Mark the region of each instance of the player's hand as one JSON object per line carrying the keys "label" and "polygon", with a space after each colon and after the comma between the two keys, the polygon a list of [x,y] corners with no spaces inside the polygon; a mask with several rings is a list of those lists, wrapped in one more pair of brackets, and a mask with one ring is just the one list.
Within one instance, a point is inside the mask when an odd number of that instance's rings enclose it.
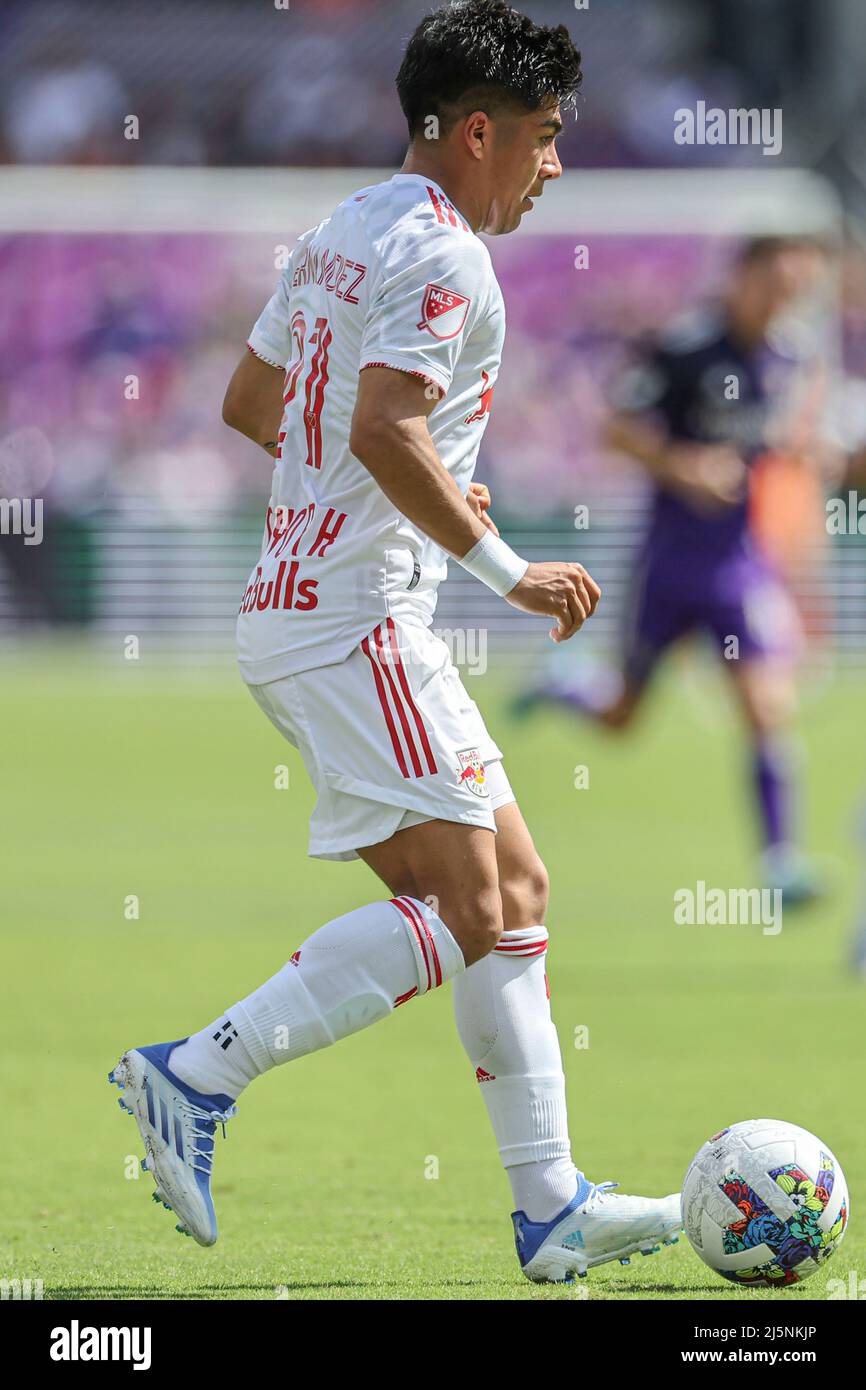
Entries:
{"label": "player's hand", "polygon": [[670,481],[696,511],[707,516],[713,516],[741,503],[746,496],[747,466],[738,451],[729,445],[681,445],[672,450]]}
{"label": "player's hand", "polygon": [[494,535],[499,536],[499,530],[488,514],[491,501],[489,489],[482,483],[472,482],[469,486],[466,500],[473,512]]}
{"label": "player's hand", "polygon": [[595,611],[602,591],[581,564],[562,562],[530,563],[524,577],[506,596],[506,600],[518,609],[530,613],[554,617],[557,625],[549,631],[552,640],[558,643],[570,639]]}

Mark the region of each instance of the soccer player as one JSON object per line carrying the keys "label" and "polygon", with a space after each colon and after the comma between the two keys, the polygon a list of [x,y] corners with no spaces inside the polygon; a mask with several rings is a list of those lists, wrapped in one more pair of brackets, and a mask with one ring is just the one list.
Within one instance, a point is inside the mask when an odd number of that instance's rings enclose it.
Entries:
{"label": "soccer player", "polygon": [[821,440],[811,397],[817,374],[801,353],[784,350],[773,338],[774,324],[796,299],[814,289],[826,256],[816,243],[795,238],[765,237],[744,245],[721,302],[688,313],[651,344],[624,375],[616,392],[616,412],[608,428],[608,443],[639,463],[654,484],[649,525],[634,568],[619,670],[585,669],[538,686],[518,698],[517,709],[525,713],[541,702],[565,705],[618,732],[632,725],[661,658],[677,640],[694,631],[706,631],[723,657],[748,731],[753,794],[760,816],[763,881],[782,890],[787,907],[810,900],[819,891],[815,876],[796,843],[795,774],[789,731],[795,701],[794,670],[802,636],[797,611],[787,588],[754,534],[756,463],[777,456],[800,457],[806,480],[832,461],[830,440]]}
{"label": "soccer player", "polygon": [[452,979],[458,1030],[484,1098],[515,1199],[514,1230],[520,1263],[529,1279],[558,1281],[670,1239],[681,1223],[679,1194],[651,1200],[612,1193],[615,1184],[589,1182],[571,1158],[561,1057],[545,982],[547,877],[510,787],[501,754],[430,623],[449,555],[515,608],[553,620],[552,640],[568,641],[594,611],[601,591],[579,563],[528,563],[502,542],[488,517],[489,495],[471,479],[499,366],[505,325],[502,298],[480,233],[508,234],[561,172],[555,140],[580,81],[580,57],[564,28],[539,27],[498,0],[463,0],[424,19],[409,42],[396,83],[412,140],[402,171],[347,198],[329,218],[301,237],[227,390],[223,417],[276,458],[261,555],[243,598],[238,621],[239,665],[257,705],[301,754],[318,796],[309,831],[311,856],[366,861],[390,893],[310,931],[275,976],[187,1039],[129,1050],[112,1072],[142,1133],[158,1194],[201,1245],[218,1236],[210,1188],[215,1126],[233,1116],[238,1095],[260,1076],[383,1019],[397,1008]]}

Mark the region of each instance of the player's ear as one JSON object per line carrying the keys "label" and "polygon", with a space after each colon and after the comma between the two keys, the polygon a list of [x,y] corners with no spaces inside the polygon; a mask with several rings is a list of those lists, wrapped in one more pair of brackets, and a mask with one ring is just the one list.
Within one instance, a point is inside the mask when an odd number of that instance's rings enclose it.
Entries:
{"label": "player's ear", "polygon": [[479,110],[472,112],[461,124],[462,137],[466,147],[472,158],[480,160],[489,149],[491,142],[491,119],[486,112]]}

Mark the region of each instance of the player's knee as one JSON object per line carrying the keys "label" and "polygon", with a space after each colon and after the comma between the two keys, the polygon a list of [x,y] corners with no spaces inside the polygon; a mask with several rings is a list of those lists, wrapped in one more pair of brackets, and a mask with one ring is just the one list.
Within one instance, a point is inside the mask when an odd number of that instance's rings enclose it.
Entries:
{"label": "player's knee", "polygon": [[495,887],[490,887],[462,897],[458,896],[450,900],[439,902],[439,915],[458,943],[468,966],[490,953],[498,943],[503,931],[503,910],[499,890]]}
{"label": "player's knee", "polygon": [[744,686],[744,696],[743,703],[748,723],[755,734],[760,737],[772,736],[791,721],[796,711],[796,696],[793,682],[781,676],[752,681]]}
{"label": "player's knee", "polygon": [[599,721],[609,730],[615,732],[624,731],[631,723],[637,708],[636,703],[631,701],[621,700],[599,714]]}
{"label": "player's knee", "polygon": [[522,861],[515,871],[500,879],[504,930],[513,931],[545,923],[549,897],[549,877],[545,866],[539,855],[535,854]]}
{"label": "player's knee", "polygon": [[791,721],[795,714],[796,698],[793,686],[779,684],[763,697],[756,712],[756,721],[759,733],[772,735]]}
{"label": "player's knee", "polygon": [[746,722],[753,736],[759,739],[769,738],[777,729],[780,721],[775,719],[771,710],[763,704],[754,703],[746,712]]}

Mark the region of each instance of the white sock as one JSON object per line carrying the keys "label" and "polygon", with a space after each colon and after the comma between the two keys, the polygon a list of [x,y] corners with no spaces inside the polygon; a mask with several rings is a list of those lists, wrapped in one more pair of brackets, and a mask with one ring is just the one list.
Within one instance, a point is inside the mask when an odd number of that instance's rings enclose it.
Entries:
{"label": "white sock", "polygon": [[278,1065],[318,1050],[381,1019],[412,997],[424,994],[465,969],[462,951],[440,918],[425,904],[406,896],[365,906],[331,921],[312,934],[276,975],[245,999],[225,1011],[215,1023],[192,1036],[171,1054],[170,1067],[184,1082],[207,1094],[218,1091],[235,1099],[252,1079]]}
{"label": "white sock", "polygon": [[542,925],[504,934],[493,952],[474,964],[454,984],[456,1024],[464,1047],[474,1068],[491,1119],[501,1158],[511,1182],[515,1207],[533,1221],[549,1221],[575,1196],[579,1176],[571,1159],[561,1054],[557,1034],[551,1016],[546,974],[547,931]]}
{"label": "white sock", "polygon": [[205,1028],[192,1035],[170,1053],[169,1066],[182,1081],[207,1095],[220,1094],[235,1099],[258,1074],[255,1064],[228,1015],[224,1013]]}

